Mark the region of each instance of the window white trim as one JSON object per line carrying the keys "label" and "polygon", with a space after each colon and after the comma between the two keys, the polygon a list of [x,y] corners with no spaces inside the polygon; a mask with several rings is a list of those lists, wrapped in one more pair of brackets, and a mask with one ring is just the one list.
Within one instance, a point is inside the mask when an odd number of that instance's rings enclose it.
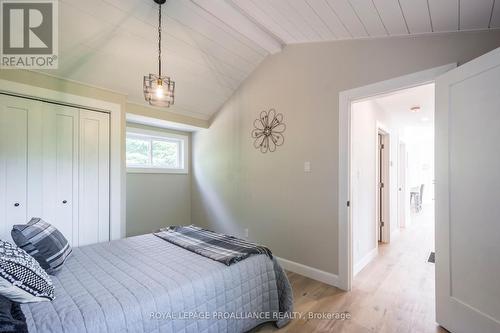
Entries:
{"label": "window white trim", "polygon": [[135,173],[156,174],[188,174],[188,172],[185,168],[181,169],[158,168],[153,168],[135,167],[127,167],[127,173]]}
{"label": "window white trim", "polygon": [[130,134],[139,136],[143,136],[150,139],[157,139],[163,141],[175,141],[180,143],[179,159],[182,164],[180,168],[169,168],[153,167],[131,166],[127,165],[127,173],[159,173],[182,174],[188,174],[189,166],[189,136],[185,135],[145,129],[133,127],[126,127],[126,137]]}

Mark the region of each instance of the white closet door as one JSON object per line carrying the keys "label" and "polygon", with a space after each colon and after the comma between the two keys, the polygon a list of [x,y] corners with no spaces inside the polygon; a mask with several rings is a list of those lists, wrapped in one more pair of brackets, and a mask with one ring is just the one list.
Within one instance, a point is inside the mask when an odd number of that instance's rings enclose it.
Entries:
{"label": "white closet door", "polygon": [[61,231],[73,246],[77,246],[105,241],[109,239],[109,114],[84,110],[16,97],[0,95],[0,238],[11,240],[10,233],[13,224],[24,224],[32,217],[41,217]]}
{"label": "white closet door", "polygon": [[80,246],[109,240],[109,114],[84,110],[80,110],[80,123],[79,128],[80,132],[79,187],[79,230],[78,234]]}
{"label": "white closet door", "polygon": [[[43,103],[42,118],[42,132],[43,142],[41,150],[42,162],[42,176],[34,175],[35,171],[30,172],[29,183],[35,193],[29,202],[37,202],[37,207],[41,201],[41,214],[37,214],[56,227],[68,240],[72,246],[78,246],[78,141],[78,131],[79,109],[47,103]],[[40,156],[38,144],[30,141],[30,156]],[[41,192],[37,189],[41,182]],[[30,159],[29,167],[31,171],[32,164]],[[33,121],[33,128],[37,123]],[[31,116],[30,121],[35,119]]]}
{"label": "white closet door", "polygon": [[11,240],[10,232],[14,224],[22,224],[26,222],[27,214],[27,141],[28,131],[27,122],[29,109],[33,106],[31,101],[4,95],[0,95],[0,238],[8,240]]}

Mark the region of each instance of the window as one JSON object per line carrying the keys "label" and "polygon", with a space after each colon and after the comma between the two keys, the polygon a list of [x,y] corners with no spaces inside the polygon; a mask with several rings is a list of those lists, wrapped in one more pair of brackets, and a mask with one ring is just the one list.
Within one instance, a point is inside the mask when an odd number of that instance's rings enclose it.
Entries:
{"label": "window", "polygon": [[126,154],[127,172],[148,173],[187,173],[188,167],[188,136],[168,133],[164,132],[139,129],[140,128],[127,128],[126,147]]}

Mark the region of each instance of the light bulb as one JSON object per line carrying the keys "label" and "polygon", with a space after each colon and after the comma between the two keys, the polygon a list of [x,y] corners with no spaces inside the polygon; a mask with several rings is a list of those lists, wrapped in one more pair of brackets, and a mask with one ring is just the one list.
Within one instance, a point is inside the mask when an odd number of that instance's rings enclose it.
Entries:
{"label": "light bulb", "polygon": [[156,97],[159,98],[163,98],[164,96],[164,90],[162,85],[158,85],[156,89]]}

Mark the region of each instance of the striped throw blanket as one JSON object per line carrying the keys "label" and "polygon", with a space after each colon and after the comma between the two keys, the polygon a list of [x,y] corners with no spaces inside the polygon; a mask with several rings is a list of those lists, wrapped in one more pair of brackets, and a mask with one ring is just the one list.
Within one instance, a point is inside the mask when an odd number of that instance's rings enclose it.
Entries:
{"label": "striped throw blanket", "polygon": [[169,242],[195,253],[225,264],[230,265],[242,260],[252,255],[264,254],[272,259],[272,253],[268,248],[231,236],[217,233],[191,225],[192,226],[173,226],[161,229],[153,234]]}

